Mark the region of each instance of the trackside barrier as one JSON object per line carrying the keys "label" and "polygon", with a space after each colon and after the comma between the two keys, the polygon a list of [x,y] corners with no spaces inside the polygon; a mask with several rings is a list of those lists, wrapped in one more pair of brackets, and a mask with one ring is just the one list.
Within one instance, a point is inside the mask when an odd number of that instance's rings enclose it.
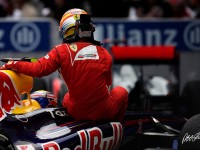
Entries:
{"label": "trackside barrier", "polygon": [[161,45],[166,46],[174,46],[179,51],[200,51],[200,20],[185,20],[178,19],[180,20],[171,19],[141,20],[132,21],[127,19],[123,19],[117,18],[119,19],[94,19],[95,24],[96,28],[95,37],[99,40],[103,42],[105,38],[111,42],[105,45],[111,47],[115,43],[125,46],[125,45],[132,46],[157,46]]}
{"label": "trackside barrier", "polygon": [[53,46],[61,42],[61,37],[60,39],[58,29],[59,25],[54,19],[50,18],[35,18],[33,19],[24,19],[18,20],[4,19],[0,19],[0,52],[6,53],[11,52],[26,53],[26,54],[34,52],[46,52],[50,50]]}
{"label": "trackside barrier", "polygon": [[[94,34],[96,39],[104,43],[104,46],[109,46],[110,48],[113,44],[112,41],[117,41],[117,44],[124,46],[157,46],[161,45],[166,46],[174,46],[179,51],[200,51],[200,20],[169,20],[165,19],[155,20],[144,20],[130,21],[132,20],[117,18],[119,19],[106,19],[104,18],[100,19],[94,18],[93,20],[96,27],[96,30]],[[6,18],[4,19],[0,19],[0,52],[6,52],[10,51],[15,52],[29,53],[31,52],[48,51],[55,45],[62,42],[61,38],[59,34],[59,23],[55,20],[51,18],[39,18],[29,19],[13,20]],[[109,39],[110,43],[105,43],[105,39]]]}

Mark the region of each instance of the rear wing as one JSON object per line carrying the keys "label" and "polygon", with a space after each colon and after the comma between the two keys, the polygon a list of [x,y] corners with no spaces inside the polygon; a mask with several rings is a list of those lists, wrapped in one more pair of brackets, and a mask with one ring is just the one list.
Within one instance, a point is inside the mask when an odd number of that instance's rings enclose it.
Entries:
{"label": "rear wing", "polygon": [[151,64],[174,63],[176,60],[177,62],[177,54],[174,46],[112,46],[111,49],[111,53],[114,59],[115,63],[126,63],[143,64]]}

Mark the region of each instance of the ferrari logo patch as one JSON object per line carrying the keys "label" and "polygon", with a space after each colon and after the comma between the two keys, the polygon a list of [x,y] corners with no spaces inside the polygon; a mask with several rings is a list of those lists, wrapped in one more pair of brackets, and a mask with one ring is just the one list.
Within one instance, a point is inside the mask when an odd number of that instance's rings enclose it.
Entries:
{"label": "ferrari logo patch", "polygon": [[75,44],[71,44],[70,46],[71,50],[73,50],[75,53],[77,50],[77,45]]}
{"label": "ferrari logo patch", "polygon": [[75,14],[74,17],[75,21],[76,20],[80,19],[80,15]]}

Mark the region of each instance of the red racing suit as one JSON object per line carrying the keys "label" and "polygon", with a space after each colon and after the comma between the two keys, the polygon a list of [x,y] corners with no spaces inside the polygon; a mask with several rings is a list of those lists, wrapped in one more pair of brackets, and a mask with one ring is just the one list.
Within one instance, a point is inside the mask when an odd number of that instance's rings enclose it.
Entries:
{"label": "red racing suit", "polygon": [[121,121],[123,119],[127,105],[128,97],[128,93],[124,88],[119,86],[109,91],[108,87],[111,85],[112,81],[111,74],[112,60],[111,56],[106,49],[101,46],[94,45],[90,43],[84,42],[75,42],[77,43],[68,44],[64,43],[55,47],[45,56],[39,59],[38,62],[33,63],[27,62],[18,62],[13,64],[12,68],[18,72],[31,76],[36,77],[40,77],[48,75],[58,69],[66,84],[68,88],[68,92],[65,96],[63,101],[63,105],[67,110],[70,116],[77,120],[104,120],[117,119]]}

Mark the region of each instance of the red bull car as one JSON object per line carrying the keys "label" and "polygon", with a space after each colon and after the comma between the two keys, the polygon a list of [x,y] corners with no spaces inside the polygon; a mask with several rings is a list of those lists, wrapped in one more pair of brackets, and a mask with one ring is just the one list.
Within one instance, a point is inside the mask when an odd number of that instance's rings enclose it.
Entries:
{"label": "red bull car", "polygon": [[[0,150],[112,150],[119,149],[123,150],[132,149],[138,149],[138,150],[151,148],[152,149],[178,149],[178,138],[181,130],[186,121],[185,119],[181,117],[160,112],[156,112],[142,111],[144,112],[127,111],[123,122],[118,122],[114,120],[106,121],[77,121],[72,119],[63,108],[42,108],[38,102],[30,97],[30,92],[33,82],[33,78],[10,70],[1,70],[0,73],[0,144]],[[28,93],[28,99],[20,100],[20,94]]]}

